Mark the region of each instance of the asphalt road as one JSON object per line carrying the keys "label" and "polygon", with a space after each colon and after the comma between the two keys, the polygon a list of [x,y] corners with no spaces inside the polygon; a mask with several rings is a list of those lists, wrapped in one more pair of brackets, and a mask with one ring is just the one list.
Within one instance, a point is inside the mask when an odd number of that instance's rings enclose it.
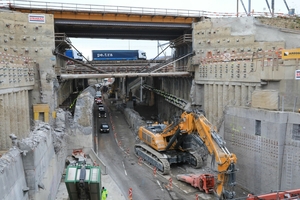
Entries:
{"label": "asphalt road", "polygon": [[[104,106],[107,112],[107,118],[98,118],[96,125],[98,144],[98,157],[104,162],[107,167],[107,172],[118,186],[125,197],[128,197],[128,193],[130,188],[132,189],[132,199],[155,200],[195,200],[198,195],[198,199],[216,199],[215,195],[202,193],[197,189],[188,184],[176,180],[176,175],[181,174],[194,173],[192,174],[206,173],[210,172],[210,168],[194,169],[186,165],[172,165],[170,175],[164,176],[158,174],[154,172],[152,167],[139,162],[138,158],[134,155],[134,146],[136,139],[136,135],[129,127],[121,111],[117,110],[115,106],[110,104],[109,100],[104,101]],[[101,122],[107,122],[110,126],[110,133],[99,133],[99,126]]]}
{"label": "asphalt road", "polygon": [[104,121],[110,124],[110,133],[98,133],[98,143],[99,147],[98,156],[104,162],[107,167],[107,172],[117,184],[124,195],[127,196],[130,187],[132,190],[132,198],[136,199],[162,200],[185,199],[177,196],[172,190],[166,189],[164,185],[168,185],[168,181],[164,178],[158,175],[154,175],[153,170],[142,164],[141,165],[133,152],[133,148],[135,141],[135,135],[130,129],[121,112],[117,110],[112,106],[106,105],[110,103],[106,103],[104,104],[107,111],[107,118],[99,118],[97,125]]}

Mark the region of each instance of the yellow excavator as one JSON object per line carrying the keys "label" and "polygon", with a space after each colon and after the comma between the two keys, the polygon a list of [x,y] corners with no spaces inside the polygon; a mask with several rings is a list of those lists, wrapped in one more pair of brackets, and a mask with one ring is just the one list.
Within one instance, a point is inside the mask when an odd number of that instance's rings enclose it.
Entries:
{"label": "yellow excavator", "polygon": [[163,174],[168,174],[170,171],[170,165],[174,163],[187,163],[196,168],[202,167],[204,163],[205,157],[209,153],[217,164],[217,179],[215,189],[215,193],[219,199],[231,199],[236,195],[233,189],[235,185],[235,165],[237,161],[236,155],[232,153],[227,149],[223,140],[218,134],[216,130],[212,125],[200,111],[184,111],[179,118],[175,119],[173,123],[169,124],[156,124],[149,123],[145,126],[140,126],[138,133],[140,143],[135,144],[135,152],[137,156],[158,169]]}

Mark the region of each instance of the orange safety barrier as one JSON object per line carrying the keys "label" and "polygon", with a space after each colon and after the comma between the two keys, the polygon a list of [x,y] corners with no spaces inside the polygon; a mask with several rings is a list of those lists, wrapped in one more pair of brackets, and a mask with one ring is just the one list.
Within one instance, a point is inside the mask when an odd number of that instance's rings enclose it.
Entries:
{"label": "orange safety barrier", "polygon": [[168,187],[172,189],[172,178],[169,178],[169,183]]}
{"label": "orange safety barrier", "polygon": [[129,199],[132,200],[132,188],[129,188]]}
{"label": "orange safety barrier", "polygon": [[138,164],[141,165],[142,163],[142,159],[143,158],[139,157]]}
{"label": "orange safety barrier", "polygon": [[95,161],[93,161],[93,166],[99,166],[99,164]]}
{"label": "orange safety barrier", "polygon": [[156,176],[157,168],[155,167],[154,166],[153,171],[154,176]]}

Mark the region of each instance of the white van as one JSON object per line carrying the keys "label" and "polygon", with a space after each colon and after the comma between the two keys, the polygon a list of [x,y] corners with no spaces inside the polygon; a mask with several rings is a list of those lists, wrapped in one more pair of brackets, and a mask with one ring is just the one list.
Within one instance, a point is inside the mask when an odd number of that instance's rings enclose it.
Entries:
{"label": "white van", "polygon": [[95,99],[96,98],[101,98],[102,96],[102,95],[101,91],[96,91]]}

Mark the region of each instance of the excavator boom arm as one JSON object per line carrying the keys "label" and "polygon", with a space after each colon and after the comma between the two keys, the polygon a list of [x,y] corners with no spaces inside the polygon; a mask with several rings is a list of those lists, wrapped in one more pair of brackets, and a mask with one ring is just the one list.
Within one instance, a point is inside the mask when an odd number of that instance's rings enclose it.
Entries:
{"label": "excavator boom arm", "polygon": [[[218,172],[218,179],[216,189],[216,195],[222,199],[224,195],[227,198],[233,198],[235,194],[232,192],[224,190],[224,185],[228,182],[229,185],[233,187],[235,184],[235,166],[237,159],[235,154],[230,153],[228,149],[226,148],[225,143],[222,139],[217,133],[217,132],[213,127],[209,121],[205,118],[203,114],[194,113],[186,113],[186,112],[182,114],[182,117],[189,118],[191,117],[193,120],[194,128],[190,127],[189,132],[193,129],[197,131],[199,136],[207,148],[208,152],[214,157],[218,166],[217,168]],[[187,122],[190,120],[188,119],[182,121]],[[181,127],[188,127],[186,125]]]}

